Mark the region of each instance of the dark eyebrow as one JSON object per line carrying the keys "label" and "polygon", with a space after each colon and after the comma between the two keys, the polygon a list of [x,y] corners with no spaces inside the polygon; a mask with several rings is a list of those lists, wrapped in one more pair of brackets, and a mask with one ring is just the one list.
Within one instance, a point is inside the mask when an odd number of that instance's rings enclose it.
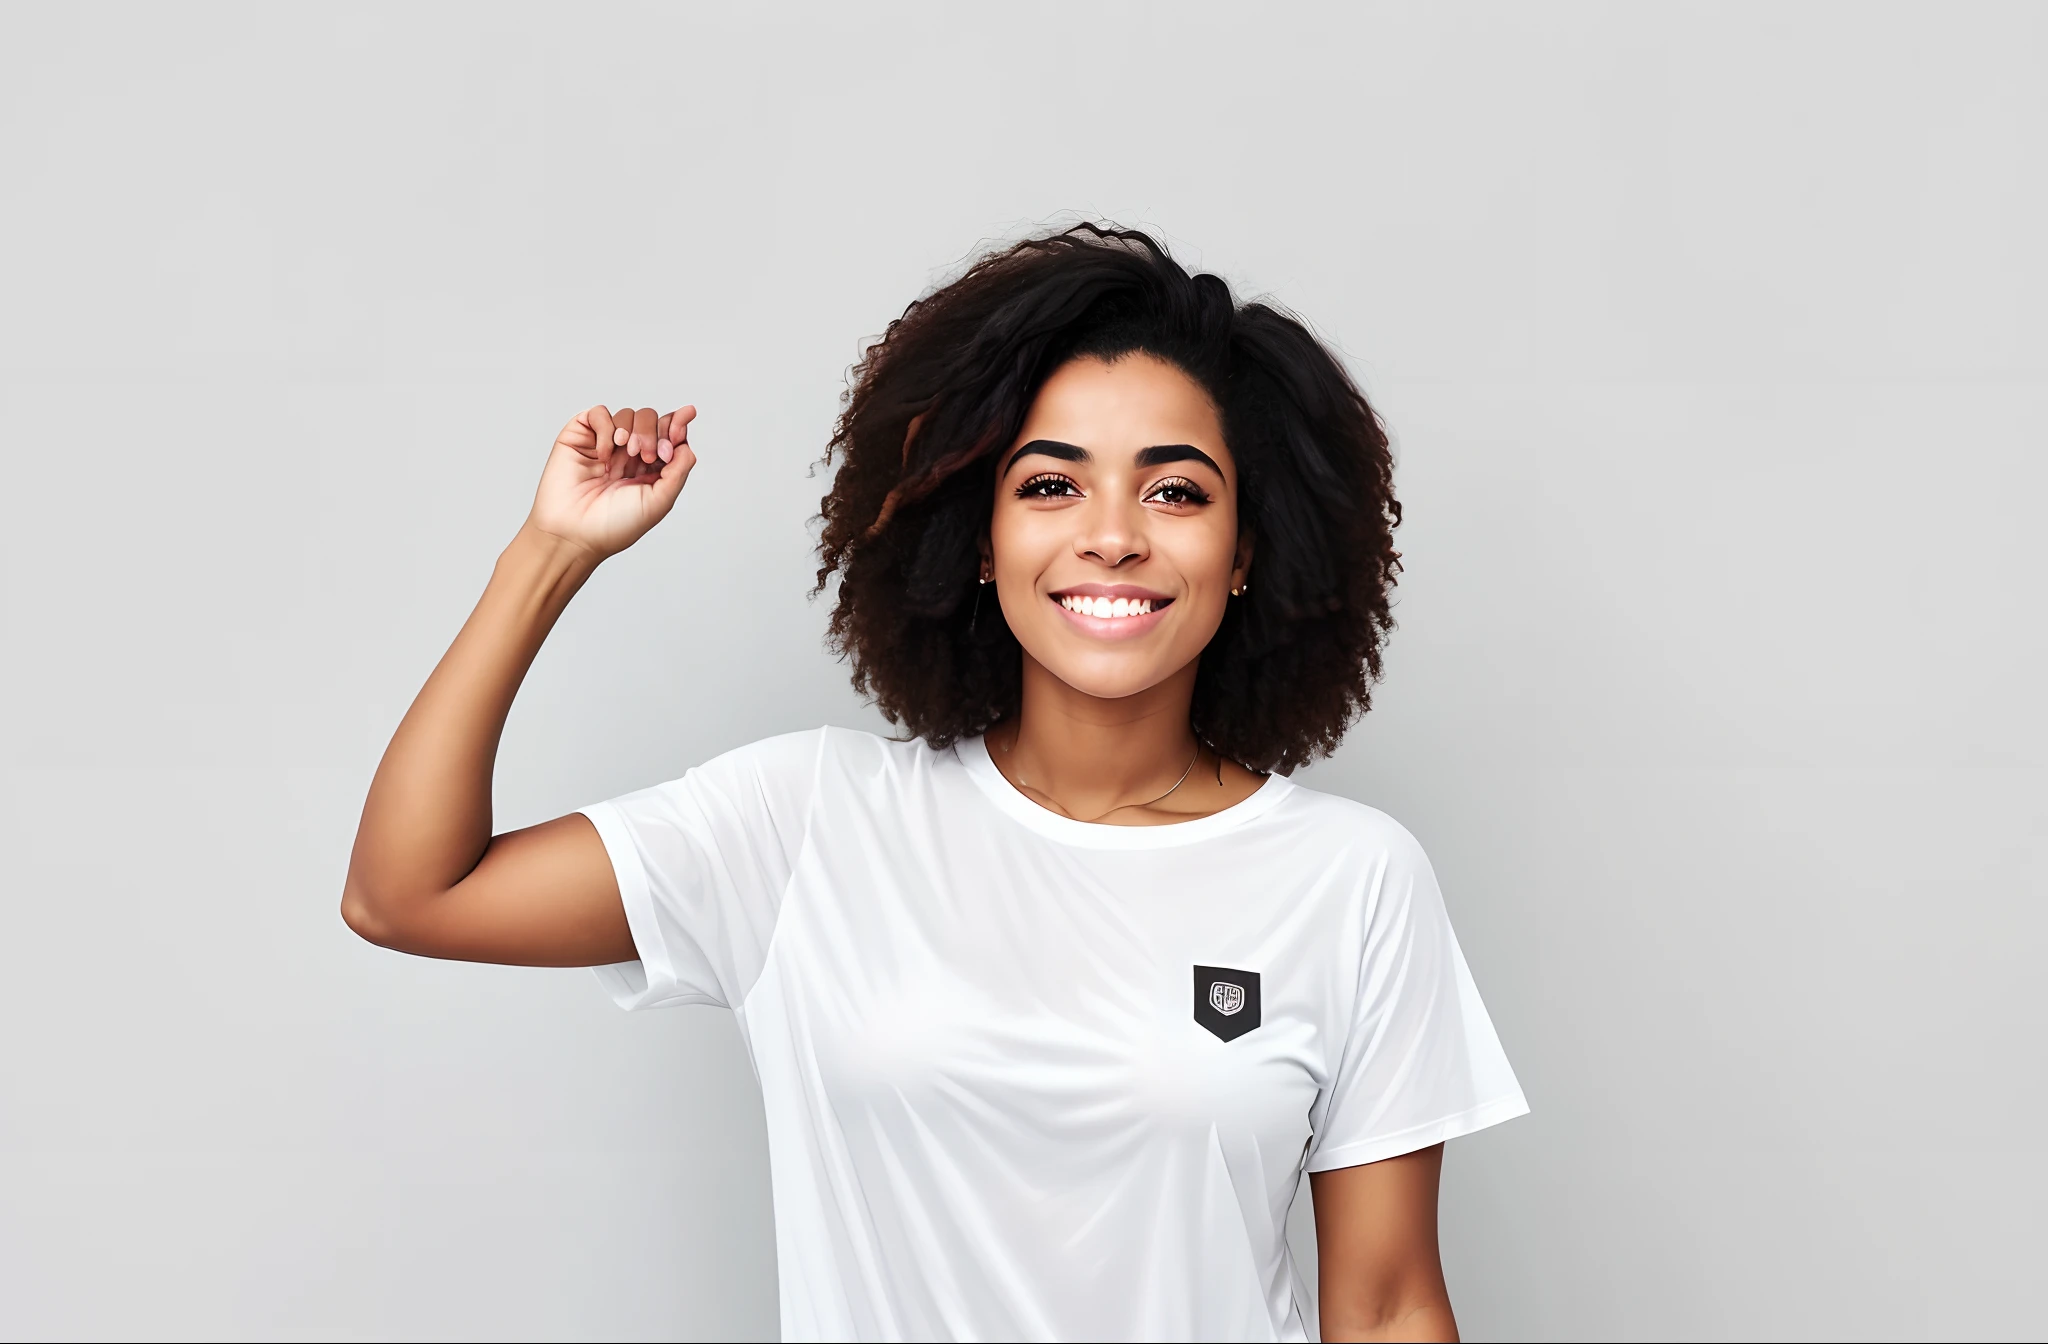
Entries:
{"label": "dark eyebrow", "polygon": [[[1197,461],[1207,466],[1219,476],[1227,478],[1218,464],[1208,455],[1192,445],[1184,444],[1146,446],[1135,454],[1135,465],[1141,468],[1177,461]],[[1062,460],[1083,463],[1091,461],[1093,456],[1084,448],[1057,440],[1037,439],[1020,446],[1004,464],[999,475],[1005,475],[1021,457],[1035,453]]]}

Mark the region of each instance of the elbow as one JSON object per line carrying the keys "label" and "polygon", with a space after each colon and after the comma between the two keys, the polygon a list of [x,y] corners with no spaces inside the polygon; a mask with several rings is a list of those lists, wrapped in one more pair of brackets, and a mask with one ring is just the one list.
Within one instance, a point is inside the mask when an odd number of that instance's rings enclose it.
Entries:
{"label": "elbow", "polygon": [[351,887],[345,890],[340,907],[342,920],[351,931],[366,941],[381,947],[391,948],[394,935],[389,922],[374,900],[358,889]]}
{"label": "elbow", "polygon": [[1320,1336],[1324,1341],[1435,1340],[1455,1341],[1459,1338],[1455,1317],[1446,1295],[1437,1294],[1405,1300],[1355,1304],[1348,1315],[1335,1308],[1322,1319]]}

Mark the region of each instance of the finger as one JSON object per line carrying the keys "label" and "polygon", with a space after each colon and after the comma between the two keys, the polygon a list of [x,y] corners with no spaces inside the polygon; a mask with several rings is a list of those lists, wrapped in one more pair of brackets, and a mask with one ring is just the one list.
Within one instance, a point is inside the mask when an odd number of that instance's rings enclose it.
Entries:
{"label": "finger", "polygon": [[694,452],[687,443],[671,445],[671,458],[662,466],[659,476],[652,484],[654,506],[664,515],[673,505],[697,460]]}
{"label": "finger", "polygon": [[558,436],[558,441],[587,456],[596,456],[597,436],[590,423],[588,411],[571,418]]}
{"label": "finger", "polygon": [[686,441],[688,419],[679,411],[664,414],[660,419],[660,435],[657,446],[657,452],[664,464],[672,459],[674,444]]}
{"label": "finger", "polygon": [[637,411],[628,403],[618,408],[615,418],[616,423],[615,440],[628,459],[636,460],[642,457],[643,443],[637,431]]}
{"label": "finger", "polygon": [[651,408],[642,407],[635,410],[633,441],[638,445],[643,461],[650,463],[655,461],[656,453],[658,413]]}
{"label": "finger", "polygon": [[636,432],[636,411],[628,402],[615,412],[615,440],[622,452],[628,459],[629,469],[640,456],[640,445]]}
{"label": "finger", "polygon": [[598,460],[609,467],[614,463],[615,425],[609,410],[600,404],[590,408],[585,415],[595,437]]}
{"label": "finger", "polygon": [[695,416],[697,409],[693,406],[686,406],[662,417],[661,446],[657,447],[664,462],[671,460],[674,446],[688,443],[688,426]]}

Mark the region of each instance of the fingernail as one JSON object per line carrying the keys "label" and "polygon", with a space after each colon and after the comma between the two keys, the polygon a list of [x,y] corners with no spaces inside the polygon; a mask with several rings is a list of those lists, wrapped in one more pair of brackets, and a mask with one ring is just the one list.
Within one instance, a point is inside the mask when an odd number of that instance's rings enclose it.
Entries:
{"label": "fingernail", "polygon": [[673,449],[668,440],[664,439],[658,442],[657,447],[658,456],[663,463],[667,463],[673,459]]}

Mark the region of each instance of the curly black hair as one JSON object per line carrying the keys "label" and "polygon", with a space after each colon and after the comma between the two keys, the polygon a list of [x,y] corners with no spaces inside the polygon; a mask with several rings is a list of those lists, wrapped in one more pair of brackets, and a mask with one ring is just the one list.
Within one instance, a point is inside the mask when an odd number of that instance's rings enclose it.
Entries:
{"label": "curly black hair", "polygon": [[1239,526],[1256,537],[1255,582],[1233,603],[1199,661],[1191,725],[1214,750],[1260,772],[1291,771],[1334,750],[1353,721],[1369,709],[1400,565],[1392,534],[1401,517],[1385,426],[1334,355],[1294,316],[1265,302],[1238,303],[1222,278],[1186,272],[1155,239],[1138,231],[1085,223],[982,255],[962,275],[909,305],[853,367],[824,464],[842,460],[821,506],[816,596],[835,572],[841,580],[827,642],[886,717],[941,750],[1017,712],[1022,682],[1021,648],[994,602],[973,615],[980,538],[992,518],[995,458],[1019,431],[1041,383],[1067,359],[1145,353],[1176,365],[1214,401],[1240,478]]}

